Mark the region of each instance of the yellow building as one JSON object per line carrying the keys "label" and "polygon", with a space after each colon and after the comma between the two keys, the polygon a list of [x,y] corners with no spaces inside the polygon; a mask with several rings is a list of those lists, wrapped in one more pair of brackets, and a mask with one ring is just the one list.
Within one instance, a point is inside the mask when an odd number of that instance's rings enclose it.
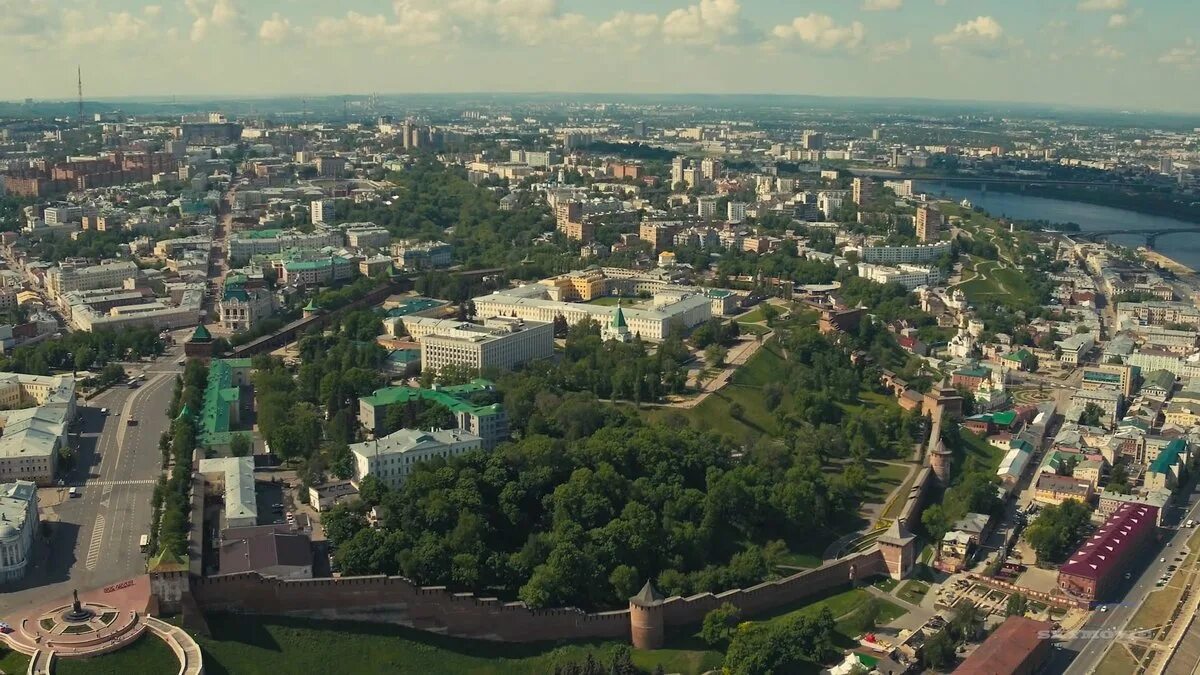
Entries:
{"label": "yellow building", "polygon": [[599,268],[574,271],[542,280],[538,283],[557,289],[557,297],[552,299],[568,302],[574,301],[581,302],[587,302],[606,295],[607,280],[603,272]]}
{"label": "yellow building", "polygon": [[1170,403],[1165,412],[1165,419],[1166,423],[1176,425],[1186,429],[1196,425],[1200,423],[1200,401],[1187,400],[1177,401]]}

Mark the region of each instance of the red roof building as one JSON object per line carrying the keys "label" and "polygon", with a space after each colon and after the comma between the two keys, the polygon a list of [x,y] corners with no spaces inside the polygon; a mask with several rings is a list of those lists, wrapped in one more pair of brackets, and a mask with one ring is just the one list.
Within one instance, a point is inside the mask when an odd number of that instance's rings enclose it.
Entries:
{"label": "red roof building", "polygon": [[1052,627],[1050,623],[1033,620],[1022,616],[1011,616],[995,631],[954,671],[955,675],[1029,675],[1037,671],[1046,661],[1051,649],[1050,638]]}
{"label": "red roof building", "polygon": [[1067,561],[1059,568],[1058,583],[1060,589],[1069,596],[1092,602],[1104,599],[1119,582],[1123,573],[1138,554],[1155,537],[1158,509],[1150,504],[1125,503],[1115,510],[1100,529],[1086,539]]}

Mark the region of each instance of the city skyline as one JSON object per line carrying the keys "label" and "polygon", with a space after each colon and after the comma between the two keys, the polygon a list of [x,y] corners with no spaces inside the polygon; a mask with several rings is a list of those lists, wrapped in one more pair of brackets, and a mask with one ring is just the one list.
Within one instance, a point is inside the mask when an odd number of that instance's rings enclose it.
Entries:
{"label": "city skyline", "polygon": [[0,51],[13,66],[4,84],[10,98],[69,99],[74,93],[75,64],[84,65],[85,97],[285,95],[301,93],[622,93],[803,94],[837,97],[884,97],[1061,104],[1120,109],[1188,110],[1200,103],[1200,48],[1188,27],[1200,24],[1200,7],[1183,1],[1087,0],[1043,3],[990,0],[815,0],[797,5],[765,0],[668,0],[585,3],[578,0],[436,0],[354,1],[335,10],[317,3],[196,0],[156,4],[126,0],[92,0],[52,8],[48,3],[4,1]]}

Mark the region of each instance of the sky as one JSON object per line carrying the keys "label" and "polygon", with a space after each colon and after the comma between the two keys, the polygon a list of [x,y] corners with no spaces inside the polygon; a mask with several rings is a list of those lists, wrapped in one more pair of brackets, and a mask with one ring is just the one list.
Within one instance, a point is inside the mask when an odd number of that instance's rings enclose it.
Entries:
{"label": "sky", "polygon": [[77,64],[83,69],[85,97],[470,92],[761,93],[983,100],[1063,104],[1119,109],[1193,111],[1200,107],[1200,0],[149,0],[0,0],[0,99],[73,99]]}

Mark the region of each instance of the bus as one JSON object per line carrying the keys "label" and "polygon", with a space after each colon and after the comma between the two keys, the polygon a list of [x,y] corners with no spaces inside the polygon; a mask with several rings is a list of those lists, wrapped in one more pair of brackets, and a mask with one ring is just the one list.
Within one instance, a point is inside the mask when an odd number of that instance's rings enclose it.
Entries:
{"label": "bus", "polygon": [[150,541],[149,534],[143,534],[140,538],[139,544],[140,550],[144,551],[148,548]]}

